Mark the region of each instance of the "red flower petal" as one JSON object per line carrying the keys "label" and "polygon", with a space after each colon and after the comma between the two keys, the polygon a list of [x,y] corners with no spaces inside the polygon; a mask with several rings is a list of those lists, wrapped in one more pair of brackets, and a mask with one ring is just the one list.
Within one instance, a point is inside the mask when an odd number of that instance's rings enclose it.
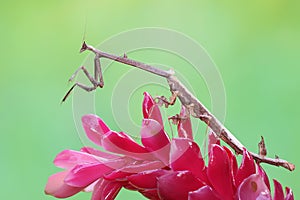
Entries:
{"label": "red flower petal", "polygon": [[258,173],[263,179],[265,183],[269,190],[270,190],[270,183],[267,175],[263,168],[258,164],[257,163],[257,167]]}
{"label": "red flower petal", "polygon": [[123,187],[123,188],[134,191],[138,191],[139,190],[127,182],[124,182]]}
{"label": "red flower petal", "polygon": [[99,163],[99,160],[95,158],[96,157],[92,155],[87,153],[71,150],[65,150],[63,151],[57,155],[54,161],[54,164],[58,167],[65,168],[65,169],[74,167],[76,165],[80,164],[84,164]]}
{"label": "red flower petal", "polygon": [[153,99],[149,93],[148,92],[144,92],[144,97],[142,105],[142,109],[144,118],[148,118],[149,117],[149,113],[152,106],[156,104],[155,103]]}
{"label": "red flower petal", "polygon": [[203,176],[204,165],[204,161],[202,157],[200,149],[196,143],[189,139],[185,138],[174,138],[171,143],[170,158],[170,167],[175,171],[180,171],[187,170],[193,173],[194,176],[198,177],[198,178]]}
{"label": "red flower petal", "polygon": [[118,180],[118,181],[123,179],[123,180],[128,176],[132,174],[133,173],[128,171],[124,170],[125,167],[125,169],[131,166],[136,164],[136,162],[140,162],[142,161],[137,161],[128,157],[123,158],[127,160],[127,161],[125,165],[123,166],[124,167],[118,168],[109,173],[104,175],[103,177],[107,180]]}
{"label": "red flower petal", "polygon": [[133,174],[133,175],[127,177],[127,179],[131,185],[132,185],[136,188],[142,189],[146,189],[157,188],[157,179],[161,176],[172,172],[169,170],[157,169],[159,170],[150,170],[141,172],[137,174]]}
{"label": "red flower petal", "polygon": [[215,144],[220,145],[220,141],[219,138],[214,134],[216,133],[210,132],[208,138],[208,155],[210,155],[210,151],[212,150],[212,146]]}
{"label": "red flower petal", "polygon": [[71,186],[78,187],[85,187],[92,183],[103,176],[103,175],[108,173],[112,171],[113,169],[107,165],[102,163],[98,163],[96,164],[84,164],[75,166],[66,177],[65,179],[65,183]]}
{"label": "red flower petal", "polygon": [[110,159],[117,159],[122,157],[119,156],[114,154],[101,151],[98,150],[90,147],[84,147],[79,151],[94,155],[100,158],[108,159],[112,160]]}
{"label": "red flower petal", "polygon": [[108,151],[120,154],[126,155],[133,158],[145,160],[153,160],[154,158],[152,154],[147,151],[145,147],[142,146],[137,143],[130,137],[126,134],[122,132],[118,133],[113,131],[109,131],[103,138],[102,143],[103,148]]}
{"label": "red flower petal", "polygon": [[115,170],[109,174],[105,175],[105,178],[108,179],[112,180],[115,179],[121,179],[128,175],[135,173],[139,173],[144,171],[161,169],[162,168],[166,166],[161,162],[159,161],[146,161],[142,162],[140,161],[136,161],[136,163],[132,163],[125,166],[116,170]]}
{"label": "red flower petal", "polygon": [[156,121],[152,119],[144,119],[142,124],[141,135],[141,139],[142,143],[146,148],[148,151],[152,152],[155,156],[161,160],[167,165],[169,161],[170,141],[168,136],[163,129],[163,127]]}
{"label": "red flower petal", "polygon": [[[232,151],[228,148],[225,146],[223,146],[223,147],[227,154],[230,162],[230,166],[232,175],[232,177],[235,177],[237,172],[237,167],[238,169],[237,164],[238,166],[236,158]],[[233,182],[234,188],[238,188],[236,187],[237,185],[235,179],[233,179]],[[235,193],[235,190],[234,191]]]}
{"label": "red flower petal", "polygon": [[224,146],[223,147],[223,148],[226,152],[230,161],[233,175],[235,176],[237,172],[238,168],[238,166],[236,158],[234,154],[228,147]]}
{"label": "red flower petal", "polygon": [[104,123],[102,119],[95,115],[91,114],[90,114],[82,117],[82,124],[85,131],[89,139],[99,146],[101,146],[101,142],[103,135],[110,131],[109,127]]}
{"label": "red flower petal", "polygon": [[115,199],[115,198],[121,189],[122,187],[122,183],[120,182],[113,181],[109,181],[102,179],[100,179],[96,185],[95,185],[92,197],[91,199],[94,200],[111,200]]}
{"label": "red flower petal", "polygon": [[212,145],[212,149],[210,153],[210,155],[207,172],[208,178],[213,187],[220,196],[225,200],[229,199],[232,200],[233,194],[233,179],[231,169],[230,161],[226,152],[221,146],[217,145]]}
{"label": "red flower petal", "polygon": [[202,172],[203,172],[199,177],[200,180],[207,185],[211,185],[211,184],[207,176],[207,168],[205,165],[204,168]]}
{"label": "red flower petal", "polygon": [[192,126],[189,114],[184,106],[181,107],[180,117],[184,119],[179,120],[179,122],[177,126],[178,134],[178,136],[184,138],[188,138],[192,140],[193,140],[193,137]]}
{"label": "red flower petal", "polygon": [[64,180],[66,176],[69,172],[68,171],[64,171],[51,175],[49,178],[45,188],[45,193],[53,196],[57,198],[66,198],[72,196],[77,193],[81,191],[84,187],[73,187],[68,185],[64,183]]}
{"label": "red flower petal", "polygon": [[286,187],[285,190],[286,188],[286,196],[285,200],[294,200],[294,198],[292,190],[290,188]]}
{"label": "red flower petal", "polygon": [[144,92],[144,98],[142,106],[143,114],[144,118],[147,119],[153,119],[155,120],[163,126],[162,116],[161,115],[158,105],[156,105],[153,99],[148,92]]}
{"label": "red flower petal", "polygon": [[115,180],[122,181],[126,180],[126,177],[131,175],[132,174],[134,173],[130,172],[122,171],[122,169],[118,169],[116,170],[115,170],[108,174],[103,176],[106,180],[111,180],[111,181]]}
{"label": "red flower petal", "polygon": [[155,189],[151,189],[139,190],[139,192],[147,198],[153,200],[160,200],[159,196],[158,195],[158,191],[155,187]]}
{"label": "red flower petal", "polygon": [[268,188],[265,184],[262,178],[259,174],[252,174],[241,183],[238,189],[237,193],[237,197],[238,199],[249,200],[257,199],[264,200],[270,200],[272,199]]}
{"label": "red flower petal", "polygon": [[143,122],[141,131],[141,135],[142,139],[141,140],[144,146],[148,149],[154,151],[160,149],[164,147],[170,143],[170,140],[168,136],[163,129],[163,127],[156,121],[152,119],[144,119]]}
{"label": "red flower petal", "polygon": [[198,180],[191,172],[187,171],[177,171],[170,174],[167,174],[162,176],[158,178],[158,192],[161,199],[163,199],[170,200],[168,199],[177,200],[183,200],[188,198],[188,193],[191,191],[197,190],[199,188],[203,186],[203,183]]}
{"label": "red flower petal", "polygon": [[252,157],[246,149],[244,149],[243,152],[243,159],[241,164],[239,168],[235,177],[236,186],[238,187],[243,180],[249,176],[256,173],[256,169],[254,161]]}
{"label": "red flower petal", "polygon": [[89,185],[83,189],[83,192],[92,192],[93,191],[95,186],[98,182],[100,180],[98,180],[94,182]]}
{"label": "red flower petal", "polygon": [[274,179],[273,181],[274,185],[274,200],[284,200],[284,194],[282,186],[278,181]]}
{"label": "red flower petal", "polygon": [[216,193],[211,187],[207,186],[204,186],[199,189],[195,191],[189,192],[188,199],[189,200],[203,200],[201,199],[206,200],[221,200],[221,198],[218,198],[217,194]]}

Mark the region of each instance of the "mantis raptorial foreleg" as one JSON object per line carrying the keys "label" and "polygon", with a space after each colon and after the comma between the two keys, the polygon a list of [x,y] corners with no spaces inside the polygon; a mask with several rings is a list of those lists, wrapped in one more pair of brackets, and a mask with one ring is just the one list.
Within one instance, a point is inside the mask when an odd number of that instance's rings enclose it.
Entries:
{"label": "mantis raptorial foreleg", "polygon": [[168,108],[168,106],[173,105],[175,104],[177,96],[178,96],[177,92],[172,92],[172,95],[169,100],[164,96],[157,96],[155,99],[158,105],[163,106],[161,105],[165,105],[166,108]]}
{"label": "mantis raptorial foreleg", "polygon": [[69,79],[69,82],[74,80],[74,79],[79,72],[80,71],[82,70],[93,86],[87,86],[81,83],[77,82],[71,87],[62,100],[62,102],[64,102],[70,94],[75,87],[76,86],[77,86],[89,92],[94,90],[98,87],[102,88],[104,85],[101,66],[100,61],[100,56],[97,54],[96,53],[94,60],[94,77],[92,76],[84,66],[79,67],[73,74]]}
{"label": "mantis raptorial foreleg", "polygon": [[96,78],[93,78],[91,75],[84,66],[82,66],[78,68],[71,77],[70,76],[69,82],[73,81],[75,77],[76,77],[79,72],[80,71],[82,70],[91,83],[95,86],[97,86],[98,83]]}

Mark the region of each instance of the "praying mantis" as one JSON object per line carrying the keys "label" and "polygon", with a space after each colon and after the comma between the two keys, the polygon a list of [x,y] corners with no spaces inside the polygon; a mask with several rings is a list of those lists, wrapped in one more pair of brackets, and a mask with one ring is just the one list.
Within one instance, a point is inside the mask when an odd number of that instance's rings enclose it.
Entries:
{"label": "praying mantis", "polygon": [[[178,80],[173,70],[162,70],[153,66],[137,61],[128,58],[126,54],[119,56],[103,52],[90,45],[85,42],[83,42],[80,52],[89,51],[95,53],[94,62],[94,76],[91,75],[84,66],[79,67],[68,81],[73,81],[78,72],[82,70],[92,84],[92,86],[87,86],[77,82],[71,87],[62,100],[63,103],[68,97],[74,88],[77,86],[89,92],[104,86],[103,76],[101,66],[100,59],[104,58],[135,67],[140,69],[162,77],[166,79],[172,94],[169,102],[164,98],[162,96],[163,102],[165,105],[174,104],[177,97],[183,106],[187,109],[189,113],[192,117],[197,118],[206,123],[215,134],[232,148],[238,154],[242,154],[245,147],[201,102]],[[292,171],[295,169],[295,165],[283,159],[266,157],[266,150],[263,138],[260,142],[260,147],[259,154],[248,152],[258,163],[267,163],[271,165],[280,166]]]}

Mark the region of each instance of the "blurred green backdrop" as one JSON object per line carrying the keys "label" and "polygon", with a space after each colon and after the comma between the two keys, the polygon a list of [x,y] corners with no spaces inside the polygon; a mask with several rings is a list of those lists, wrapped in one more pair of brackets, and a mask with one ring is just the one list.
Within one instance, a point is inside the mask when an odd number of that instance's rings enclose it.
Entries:
{"label": "blurred green backdrop", "polygon": [[[252,151],[256,151],[260,135],[264,135],[267,143],[270,157],[276,154],[300,166],[298,155],[300,151],[299,140],[300,89],[299,66],[300,38],[300,1],[271,0],[246,2],[242,1],[153,1],[91,1],[68,0],[52,1],[12,1],[1,2],[0,14],[1,18],[0,88],[1,93],[0,106],[1,143],[0,147],[1,161],[1,188],[0,199],[54,199],[43,194],[43,189],[49,175],[59,171],[51,162],[56,154],[64,149],[79,149],[82,145],[76,131],[72,114],[72,100],[60,106],[60,100],[69,87],[66,83],[68,78],[82,62],[86,55],[79,55],[78,51],[82,41],[85,24],[87,24],[86,38],[90,44],[97,44],[114,34],[134,28],[155,26],[177,30],[193,38],[206,49],[219,68],[226,88],[227,104],[226,126]],[[263,165],[270,178],[277,178],[283,185],[293,188],[296,198],[299,194],[299,175],[297,169],[293,172],[271,166]],[[122,190],[117,199],[144,199],[139,194]],[[90,194],[83,193],[69,199],[89,199]],[[131,106],[130,109],[135,109],[140,113],[140,107]],[[106,118],[107,124],[113,124],[109,118]],[[149,60],[140,56],[139,60]]]}

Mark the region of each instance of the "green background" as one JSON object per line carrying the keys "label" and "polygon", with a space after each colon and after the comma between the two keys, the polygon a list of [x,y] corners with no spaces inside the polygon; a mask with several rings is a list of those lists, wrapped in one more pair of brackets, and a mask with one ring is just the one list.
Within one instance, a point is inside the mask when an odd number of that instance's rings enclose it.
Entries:
{"label": "green background", "polygon": [[[250,2],[238,1],[153,1],[64,1],[12,1],[1,2],[0,14],[1,20],[0,89],[1,93],[0,110],[1,143],[0,147],[1,163],[0,167],[1,187],[0,199],[54,199],[53,197],[44,195],[43,190],[48,176],[60,170],[51,163],[56,154],[64,149],[79,149],[82,145],[77,133],[73,120],[71,99],[61,106],[60,100],[69,87],[66,83],[68,78],[83,61],[86,55],[78,55],[86,23],[86,38],[90,44],[97,44],[115,34],[129,29],[147,27],[158,27],[174,29],[191,37],[203,46],[208,52],[218,67],[225,85],[227,98],[226,126],[252,151],[256,151],[260,135],[264,135],[270,156],[278,155],[300,166],[298,155],[300,149],[299,140],[300,89],[299,66],[300,38],[300,5],[299,1],[270,0],[262,1],[255,0]],[[299,196],[299,176],[297,168],[293,173],[281,168],[263,165],[269,176],[278,180],[284,185],[292,188],[296,197]],[[122,190],[117,199],[133,198],[143,199],[139,194]],[[81,193],[69,199],[89,199],[90,194]],[[108,114],[105,120],[113,128],[114,124]],[[129,106],[133,109],[140,114],[140,106]],[[148,61],[147,57],[141,56],[137,59]],[[208,102],[209,97],[203,95],[204,102]],[[134,103],[140,105],[140,101]],[[97,94],[102,92],[98,89]]]}

